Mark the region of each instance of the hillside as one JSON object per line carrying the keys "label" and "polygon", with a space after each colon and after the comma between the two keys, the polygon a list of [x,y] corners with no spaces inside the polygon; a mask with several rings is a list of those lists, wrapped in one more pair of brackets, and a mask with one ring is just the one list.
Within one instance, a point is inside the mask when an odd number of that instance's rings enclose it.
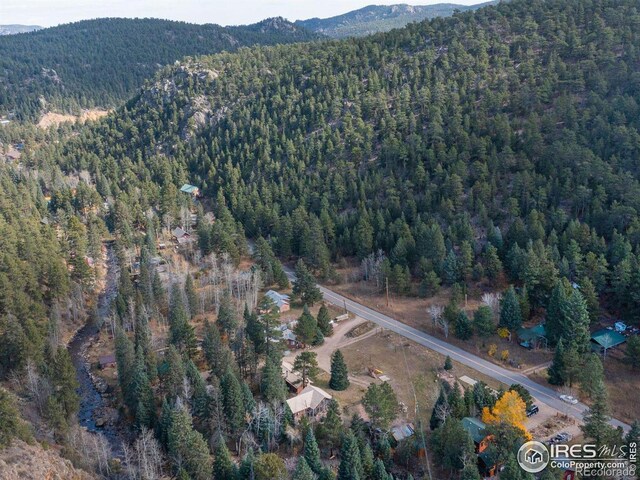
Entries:
{"label": "hillside", "polygon": [[402,4],[394,5],[372,5],[337,16],[323,19],[317,18],[296,21],[295,24],[313,31],[335,38],[341,38],[353,36],[362,36],[403,27],[407,24],[433,18],[450,16],[457,11],[469,11],[497,2],[497,0],[470,6],[448,3],[420,6]]}
{"label": "hillside", "polygon": [[262,44],[289,43],[317,38],[317,34],[311,33],[282,19],[269,19],[255,25],[225,28],[217,25],[199,25],[155,19],[123,19],[111,18],[85,21],[49,28],[26,34],[0,37],[0,114],[14,114],[18,119],[37,118],[42,111],[51,110],[65,112],[73,112],[81,108],[114,107],[132,95],[145,79],[151,77],[161,66],[190,55],[197,55],[236,50],[241,47]]}
{"label": "hillside", "polygon": [[[293,411],[282,371],[283,351],[297,353],[293,370],[311,377],[320,360],[317,347],[336,345],[329,309],[322,309],[316,278],[348,294],[356,283],[374,293],[361,302],[379,308],[391,297],[394,317],[423,330],[441,331],[442,341],[515,369],[520,347],[508,334],[545,321],[545,343],[555,350],[551,366],[532,378],[568,389],[591,403],[581,431],[588,440],[616,446],[638,441],[638,423],[625,439],[607,423],[609,403],[621,406],[618,391],[627,390],[627,419],[636,415],[630,395],[639,379],[640,340],[630,332],[626,345],[607,353],[606,365],[592,351],[591,333],[620,319],[637,328],[640,312],[640,14],[636,0],[515,0],[362,38],[258,47],[187,58],[162,67],[126,103],[96,122],[45,130],[15,122],[0,130],[0,140],[12,151],[0,165],[0,381],[0,448],[34,440],[52,444],[77,467],[107,477],[113,456],[121,451],[133,478],[172,476],[197,480],[296,478],[364,478],[365,462],[378,478],[423,476],[424,468],[411,438],[393,456],[384,434],[395,421],[413,421],[431,454],[435,478],[478,478],[473,444],[460,419],[483,412],[506,478],[521,478],[513,453],[523,442],[527,391],[519,386],[495,396],[479,382],[465,395],[446,381],[438,391],[437,366],[453,362],[437,357],[416,380],[408,370],[423,361],[404,339],[395,345],[384,332],[376,333],[377,355],[397,364],[398,352],[407,350],[412,357],[392,373],[359,350],[332,355],[330,372],[321,373],[313,386],[331,391],[326,420],[310,429],[290,418]],[[350,384],[354,356],[390,375],[390,383]],[[421,410],[401,414],[394,383],[421,397]],[[247,35],[296,30],[278,18],[253,27]],[[536,367],[553,357],[550,348],[522,349]],[[89,319],[85,332],[67,350],[62,344],[72,330]],[[264,291],[273,288],[289,296],[282,311]],[[78,402],[78,378],[84,398],[98,396],[97,409]],[[296,282],[290,286],[282,262],[295,263]],[[515,410],[515,421],[492,419],[506,408]],[[85,426],[104,435],[83,434],[77,423],[79,410]],[[287,337],[280,339],[278,324],[291,321]],[[557,429],[562,415],[542,412]],[[611,368],[618,370],[618,390],[611,389]],[[417,308],[398,310],[405,300]],[[372,424],[363,423],[361,406]]]}
{"label": "hillside", "polygon": [[35,25],[21,25],[13,24],[11,25],[0,25],[0,35],[11,35],[21,33],[25,33],[34,31],[42,29],[42,27]]}
{"label": "hillside", "polygon": [[[200,186],[205,194],[225,204],[250,237],[270,236],[280,256],[303,256],[321,276],[331,275],[330,261],[356,257],[360,260],[379,250],[384,252],[391,285],[399,292],[410,292],[409,277],[422,281],[423,292],[475,278],[496,278],[503,270],[512,281],[526,285],[532,307],[544,306],[560,277],[591,284],[592,305],[601,295],[616,312],[630,314],[640,309],[640,299],[630,295],[639,263],[634,253],[640,244],[640,183],[639,85],[636,70],[639,60],[636,4],[629,0],[558,0],[531,4],[519,1],[419,24],[374,37],[340,42],[276,47],[208,57],[167,68],[121,110],[66,149],[65,168],[90,170],[100,182],[129,195],[134,222],[143,223],[144,206],[157,204],[159,192],[187,180]],[[138,179],[152,182],[156,188],[143,187]]]}

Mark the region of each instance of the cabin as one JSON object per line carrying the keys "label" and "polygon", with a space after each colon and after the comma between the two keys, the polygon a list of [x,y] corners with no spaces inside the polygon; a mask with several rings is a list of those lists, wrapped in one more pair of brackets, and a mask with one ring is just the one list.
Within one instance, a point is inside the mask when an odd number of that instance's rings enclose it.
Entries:
{"label": "cabin", "polygon": [[[296,372],[295,372],[292,364],[284,360],[282,362],[282,373],[288,388],[294,395],[299,395],[304,389],[303,380],[301,376]],[[312,383],[310,379],[307,383]]]}
{"label": "cabin", "polygon": [[612,329],[604,328],[593,333],[591,337],[592,351],[606,355],[608,349],[614,348],[626,342],[626,337],[620,333]]}
{"label": "cabin", "polygon": [[99,359],[99,365],[100,369],[104,369],[106,368],[115,366],[116,362],[116,359],[114,354],[108,354],[110,355],[100,356]]}
{"label": "cabin", "polygon": [[490,436],[486,434],[486,424],[477,418],[471,417],[463,417],[462,422],[463,428],[469,433],[474,443],[476,453],[481,453],[485,451],[489,445],[491,440]]}
{"label": "cabin", "polygon": [[312,385],[307,385],[298,395],[287,400],[287,403],[293,415],[295,421],[298,422],[304,418],[306,418],[312,421],[321,419],[325,416],[329,403],[332,398],[328,393],[321,389]]}
{"label": "cabin", "polygon": [[188,184],[184,184],[180,189],[181,192],[186,193],[190,195],[194,198],[199,198],[200,194],[199,188],[193,185]]}
{"label": "cabin", "polygon": [[285,294],[281,294],[273,290],[270,290],[266,292],[265,296],[269,297],[273,302],[278,309],[280,313],[286,312],[290,310],[290,297]]}
{"label": "cabin", "polygon": [[517,332],[518,341],[521,346],[525,348],[531,349],[546,348],[548,345],[546,329],[543,323],[530,328],[520,328]]}
{"label": "cabin", "polygon": [[193,240],[190,235],[190,234],[180,227],[176,227],[172,232],[172,235],[175,239],[178,244],[179,245],[183,245],[192,242]]}

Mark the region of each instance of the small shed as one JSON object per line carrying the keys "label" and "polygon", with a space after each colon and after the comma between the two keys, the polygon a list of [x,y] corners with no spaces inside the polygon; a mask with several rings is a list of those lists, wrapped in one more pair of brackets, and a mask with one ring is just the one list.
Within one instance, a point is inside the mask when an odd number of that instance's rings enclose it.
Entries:
{"label": "small shed", "polygon": [[415,433],[414,425],[411,423],[406,423],[392,428],[391,431],[392,436],[396,442],[399,442],[414,435]]}
{"label": "small shed", "polygon": [[522,328],[517,331],[517,335],[519,340],[520,345],[526,348],[538,348],[542,346],[546,347],[548,343],[546,335],[546,329],[543,323],[536,326],[529,328]]}
{"label": "small shed", "polygon": [[593,333],[591,337],[592,347],[595,351],[602,352],[605,356],[608,349],[618,346],[626,342],[626,337],[617,331],[604,328]]}

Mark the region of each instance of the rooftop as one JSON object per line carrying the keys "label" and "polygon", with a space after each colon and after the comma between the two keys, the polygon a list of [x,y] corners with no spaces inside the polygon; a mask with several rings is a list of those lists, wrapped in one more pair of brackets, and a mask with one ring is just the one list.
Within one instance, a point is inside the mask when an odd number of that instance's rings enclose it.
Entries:
{"label": "rooftop", "polygon": [[480,420],[476,418],[472,417],[464,417],[462,420],[463,428],[470,434],[472,438],[475,443],[480,443],[486,436],[485,434],[486,424]]}
{"label": "rooftop", "polygon": [[591,339],[595,342],[601,346],[606,349],[614,347],[623,343],[627,340],[621,333],[611,330],[605,328],[597,331],[592,334]]}
{"label": "rooftop", "polygon": [[287,403],[293,414],[301,412],[307,409],[316,409],[323,401],[333,398],[328,393],[321,389],[312,385],[308,385],[300,394],[287,400]]}
{"label": "rooftop", "polygon": [[181,192],[188,193],[193,194],[191,193],[198,192],[199,189],[196,186],[188,184],[184,184],[180,189]]}

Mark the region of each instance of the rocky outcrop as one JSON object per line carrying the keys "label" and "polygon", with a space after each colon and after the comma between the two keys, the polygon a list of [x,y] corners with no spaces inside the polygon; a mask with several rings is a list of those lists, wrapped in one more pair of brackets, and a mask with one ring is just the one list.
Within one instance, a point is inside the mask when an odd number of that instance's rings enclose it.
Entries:
{"label": "rocky outcrop", "polygon": [[12,445],[0,451],[0,479],[5,480],[92,480],[96,477],[82,470],[76,469],[69,460],[62,458],[55,449],[46,450],[38,444],[30,445],[21,441],[14,441]]}

